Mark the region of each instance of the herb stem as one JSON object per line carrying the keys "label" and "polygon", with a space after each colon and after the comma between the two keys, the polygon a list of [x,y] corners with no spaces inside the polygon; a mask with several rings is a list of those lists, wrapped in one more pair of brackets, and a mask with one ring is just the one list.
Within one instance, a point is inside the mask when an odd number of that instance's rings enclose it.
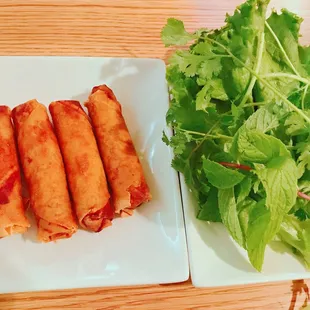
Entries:
{"label": "herb stem", "polygon": [[212,56],[216,57],[227,58],[232,58],[230,57],[232,56],[228,55],[223,54],[225,55],[219,54],[215,54]]}
{"label": "herb stem", "polygon": [[215,139],[221,139],[232,140],[233,138],[233,137],[225,135],[219,134],[213,135],[209,134],[205,136]]}
{"label": "herb stem", "polygon": [[302,98],[301,107],[303,111],[305,108],[305,98],[307,94],[309,85],[307,84],[304,90]]}
{"label": "herb stem", "polygon": [[301,110],[297,107],[282,94],[276,89],[271,85],[263,79],[260,77],[257,78],[260,79],[261,83],[262,83],[266,86],[271,90],[273,90],[275,94],[285,102],[290,108],[296,112],[304,119],[310,124],[310,117],[309,117]]}
{"label": "herb stem", "polygon": [[306,194],[299,191],[298,192],[298,197],[301,198],[305,199],[309,201],[310,201],[310,196]]}
{"label": "herb stem", "polygon": [[191,152],[188,158],[188,160],[190,160],[192,156],[201,146],[205,141],[207,139],[207,135],[211,133],[214,128],[219,124],[219,121],[218,121],[214,123],[205,135],[203,139],[201,140]]}
{"label": "herb stem", "polygon": [[268,74],[262,75],[262,78],[276,78],[283,77],[296,80],[301,82],[307,85],[310,85],[310,80],[301,77],[293,74],[285,73],[270,73]]}
{"label": "herb stem", "polygon": [[215,134],[215,135],[207,133],[205,133],[194,131],[184,129],[180,128],[177,128],[177,130],[178,130],[189,133],[190,134],[198,135],[202,136],[206,138],[221,139],[225,139],[229,140],[233,139],[233,137],[225,135],[219,134]]}
{"label": "herb stem", "polygon": [[291,150],[295,150],[298,148],[295,146],[285,145],[287,149]]}
{"label": "herb stem", "polygon": [[[226,167],[235,168],[237,169],[249,171],[253,169],[250,166],[239,164],[227,162],[220,162],[218,163]],[[297,194],[298,197],[304,199],[309,200],[310,202],[310,196],[302,192],[298,191]]]}
{"label": "herb stem", "polygon": [[204,138],[205,134],[200,132],[188,130],[180,128],[177,128],[177,130],[179,130],[183,132],[186,132],[191,134],[203,136]]}
{"label": "herb stem", "polygon": [[274,32],[270,25],[269,25],[267,21],[265,21],[265,24],[267,28],[271,34],[278,45],[278,46],[282,53],[289,66],[290,66],[293,72],[298,76],[300,76],[300,75],[292,63],[283,47],[280,41],[277,36]]}
{"label": "herb stem", "polygon": [[249,166],[244,165],[240,164],[233,163],[227,162],[219,162],[219,164],[224,165],[222,166],[228,167],[244,170],[249,171],[253,169]]}

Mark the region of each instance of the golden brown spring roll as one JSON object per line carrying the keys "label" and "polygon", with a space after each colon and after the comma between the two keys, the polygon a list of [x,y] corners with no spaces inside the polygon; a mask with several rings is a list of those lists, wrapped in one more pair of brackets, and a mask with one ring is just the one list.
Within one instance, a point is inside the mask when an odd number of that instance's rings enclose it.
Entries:
{"label": "golden brown spring roll", "polygon": [[88,109],[94,128],[95,134],[107,176],[108,181],[111,188],[113,201],[115,208],[115,212],[122,216],[131,215],[134,209],[141,204],[150,200],[151,195],[143,173],[142,167],[138,157],[130,135],[123,117],[121,107],[114,94],[106,85],[102,85],[93,88],[92,92],[85,104]]}
{"label": "golden brown spring roll", "polygon": [[11,120],[11,110],[6,106],[0,106],[0,238],[2,238],[17,233],[24,233],[30,225],[25,215],[21,190],[21,182],[20,169],[18,159],[13,127]]}
{"label": "golden brown spring roll", "polygon": [[37,236],[39,241],[48,242],[63,238],[69,238],[77,231],[77,226],[72,212],[70,199],[67,187],[66,177],[63,163],[59,147],[51,124],[49,120],[45,106],[39,103],[35,100],[31,100],[15,108],[12,113],[17,133],[17,142],[21,161],[30,197],[30,204],[35,215],[38,229]]}
{"label": "golden brown spring roll", "polygon": [[69,100],[52,102],[49,107],[50,112],[53,120],[55,130],[63,157],[70,189],[79,223],[83,228],[98,232],[104,228],[111,225],[111,221],[114,216],[114,210],[110,201],[110,196],[103,166],[90,122],[86,114],[78,101]]}

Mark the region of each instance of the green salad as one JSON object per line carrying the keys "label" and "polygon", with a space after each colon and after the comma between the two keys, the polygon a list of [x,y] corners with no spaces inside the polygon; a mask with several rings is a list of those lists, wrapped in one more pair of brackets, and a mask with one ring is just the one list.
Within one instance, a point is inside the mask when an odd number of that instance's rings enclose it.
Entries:
{"label": "green salad", "polygon": [[162,31],[161,36],[165,46],[179,46],[169,60],[167,79],[172,100],[166,116],[167,122],[175,134],[169,138],[165,133],[162,140],[174,150],[173,168],[183,174],[187,185],[194,196],[199,207],[197,218],[204,221],[223,223],[234,240],[247,251],[250,262],[258,271],[262,270],[266,245],[275,240],[280,240],[287,245],[310,267],[310,47],[299,45],[301,18],[285,9],[278,13],[274,10],[268,18],[266,12],[269,0],[248,0],[237,8],[232,16],[227,15],[225,26],[217,30],[199,29],[192,33],[186,31],[182,21],[170,18]]}

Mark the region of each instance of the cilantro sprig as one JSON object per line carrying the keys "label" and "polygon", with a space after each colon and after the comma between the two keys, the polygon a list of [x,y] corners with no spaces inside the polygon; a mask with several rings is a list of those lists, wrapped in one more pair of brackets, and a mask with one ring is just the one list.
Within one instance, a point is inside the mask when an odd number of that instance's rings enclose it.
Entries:
{"label": "cilantro sprig", "polygon": [[279,14],[274,10],[268,18],[266,13],[269,0],[248,0],[237,8],[232,16],[227,15],[225,26],[217,30],[201,29],[191,33],[186,30],[182,21],[170,18],[160,34],[166,46],[188,46],[176,51],[169,60],[167,78],[172,102],[165,118],[175,134],[170,138],[164,134],[163,141],[174,149],[173,167],[184,175],[186,183],[196,199],[199,208],[197,216],[201,221],[222,222],[238,244],[247,250],[250,262],[258,271],[262,270],[266,245],[275,238],[279,238],[294,249],[294,253],[303,257],[306,265],[310,266],[310,230],[306,229],[310,224],[310,48],[299,45],[301,18],[285,9]]}

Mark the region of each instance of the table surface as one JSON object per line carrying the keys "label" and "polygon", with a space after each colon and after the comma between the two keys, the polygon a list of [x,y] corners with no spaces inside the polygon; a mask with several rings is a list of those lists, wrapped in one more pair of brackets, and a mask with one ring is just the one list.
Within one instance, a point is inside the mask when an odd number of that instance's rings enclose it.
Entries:
{"label": "table surface", "polygon": [[[169,51],[163,47],[159,37],[160,31],[168,17],[175,17],[183,20],[187,28],[192,30],[202,26],[212,28],[222,26],[226,12],[232,12],[236,5],[240,4],[241,0],[78,0],[0,0],[0,55],[69,55],[92,56],[143,57],[167,58]],[[165,309],[168,305],[169,309],[221,309],[225,310],[248,309],[300,309],[307,299],[307,281],[298,281],[208,289],[197,289],[192,286],[190,281],[178,284],[116,288],[103,288],[0,295],[0,310],[47,309],[112,309]],[[305,19],[302,27],[303,43],[310,43],[310,13],[310,0],[275,0],[270,3],[277,8],[284,7],[294,11]]]}

